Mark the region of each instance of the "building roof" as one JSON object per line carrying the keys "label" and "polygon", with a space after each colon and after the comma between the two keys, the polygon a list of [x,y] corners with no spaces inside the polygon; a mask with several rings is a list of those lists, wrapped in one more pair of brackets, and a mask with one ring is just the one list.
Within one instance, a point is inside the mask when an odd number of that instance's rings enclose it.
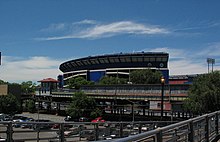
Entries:
{"label": "building roof", "polygon": [[39,81],[37,82],[49,82],[58,83],[59,81],[55,79],[51,78],[47,78]]}

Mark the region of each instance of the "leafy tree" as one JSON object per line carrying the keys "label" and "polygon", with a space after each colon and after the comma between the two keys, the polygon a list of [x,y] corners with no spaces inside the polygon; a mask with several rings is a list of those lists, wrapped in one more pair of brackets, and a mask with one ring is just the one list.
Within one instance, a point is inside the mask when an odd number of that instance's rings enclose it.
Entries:
{"label": "leafy tree", "polygon": [[27,94],[34,93],[36,89],[36,84],[31,81],[26,81],[28,82],[22,82],[21,85],[21,90],[22,94]]}
{"label": "leafy tree", "polygon": [[74,78],[70,78],[68,82],[68,86],[71,90],[71,88],[80,89],[78,88],[82,85],[90,85],[95,84],[93,82],[89,81],[88,82],[85,78],[81,77],[78,77]]}
{"label": "leafy tree", "polygon": [[19,111],[20,107],[19,103],[14,95],[10,94],[8,95],[4,95],[0,96],[0,112],[3,113],[9,114],[13,114]]}
{"label": "leafy tree", "polygon": [[0,80],[0,85],[3,84],[7,84],[9,83],[2,80]]}
{"label": "leafy tree", "polygon": [[36,111],[35,102],[34,100],[28,100],[27,103],[27,110],[32,113],[34,113]]}
{"label": "leafy tree", "polygon": [[99,82],[100,85],[106,85],[121,84],[127,84],[127,79],[114,77],[105,76],[101,78]]}
{"label": "leafy tree", "polygon": [[194,113],[200,114],[212,111],[220,110],[220,72],[216,72],[218,71],[212,73],[200,75],[196,78],[194,79],[193,84],[189,90],[188,97],[188,98],[184,103],[184,108]]}
{"label": "leafy tree", "polygon": [[67,110],[67,114],[68,114],[73,118],[77,118],[78,120],[78,118],[83,116],[84,117],[90,117],[92,113],[93,116],[96,113],[93,111],[97,111],[96,108],[96,104],[94,99],[88,97],[85,93],[81,92],[77,92],[73,95],[72,100],[72,101],[70,105]]}
{"label": "leafy tree", "polygon": [[130,73],[130,77],[132,84],[153,84],[160,83],[160,79],[162,75],[163,74],[159,71],[157,71],[153,72],[152,70],[148,69],[143,69],[145,70],[137,70],[133,71]]}

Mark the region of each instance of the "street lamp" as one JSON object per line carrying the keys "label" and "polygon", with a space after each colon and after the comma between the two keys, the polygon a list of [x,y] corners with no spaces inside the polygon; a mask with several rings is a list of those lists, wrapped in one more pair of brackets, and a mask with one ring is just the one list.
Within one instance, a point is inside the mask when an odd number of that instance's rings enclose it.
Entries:
{"label": "street lamp", "polygon": [[161,120],[163,117],[163,108],[164,94],[164,90],[165,78],[162,76],[160,80],[161,80]]}

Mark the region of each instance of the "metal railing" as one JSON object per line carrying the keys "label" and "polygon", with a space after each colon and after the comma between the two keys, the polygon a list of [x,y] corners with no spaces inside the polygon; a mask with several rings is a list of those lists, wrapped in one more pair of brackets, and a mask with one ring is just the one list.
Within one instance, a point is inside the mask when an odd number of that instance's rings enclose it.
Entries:
{"label": "metal railing", "polygon": [[136,135],[128,137],[115,140],[117,142],[174,142],[172,141],[179,142],[184,142],[182,141],[189,142],[208,142],[217,141],[219,138],[219,129],[220,127],[219,122],[220,116],[220,111],[219,111],[207,114],[194,118],[188,120],[173,124],[150,131]]}
{"label": "metal railing", "polygon": [[162,122],[158,121],[134,122],[108,122],[102,123],[80,122],[67,122],[63,123],[47,122],[0,122],[0,133],[1,141],[13,142],[20,141],[18,142],[31,141],[29,142],[38,141],[56,142],[81,141],[101,141],[132,142],[181,142],[185,141],[194,142],[210,142],[218,140],[220,127],[219,122],[220,116],[220,111],[207,114],[194,118],[179,122]]}
{"label": "metal railing", "polygon": [[55,122],[14,122],[10,121],[6,122],[2,121],[4,122],[0,122],[0,141],[11,142],[56,142],[91,141],[99,141],[111,139],[116,139],[130,136],[148,131],[152,130],[160,126],[165,126],[176,122],[161,121],[157,121],[133,122],[108,122],[102,123],[80,122],[65,122],[61,123]]}

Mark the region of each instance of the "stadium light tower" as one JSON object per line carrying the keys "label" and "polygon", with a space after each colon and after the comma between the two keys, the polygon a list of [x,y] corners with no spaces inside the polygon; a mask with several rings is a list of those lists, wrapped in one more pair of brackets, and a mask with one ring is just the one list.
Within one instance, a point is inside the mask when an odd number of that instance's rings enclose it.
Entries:
{"label": "stadium light tower", "polygon": [[215,59],[211,58],[207,58],[208,68],[208,74],[210,69],[209,68],[209,64],[213,65],[212,66],[212,73],[213,71],[213,66],[215,63]]}

